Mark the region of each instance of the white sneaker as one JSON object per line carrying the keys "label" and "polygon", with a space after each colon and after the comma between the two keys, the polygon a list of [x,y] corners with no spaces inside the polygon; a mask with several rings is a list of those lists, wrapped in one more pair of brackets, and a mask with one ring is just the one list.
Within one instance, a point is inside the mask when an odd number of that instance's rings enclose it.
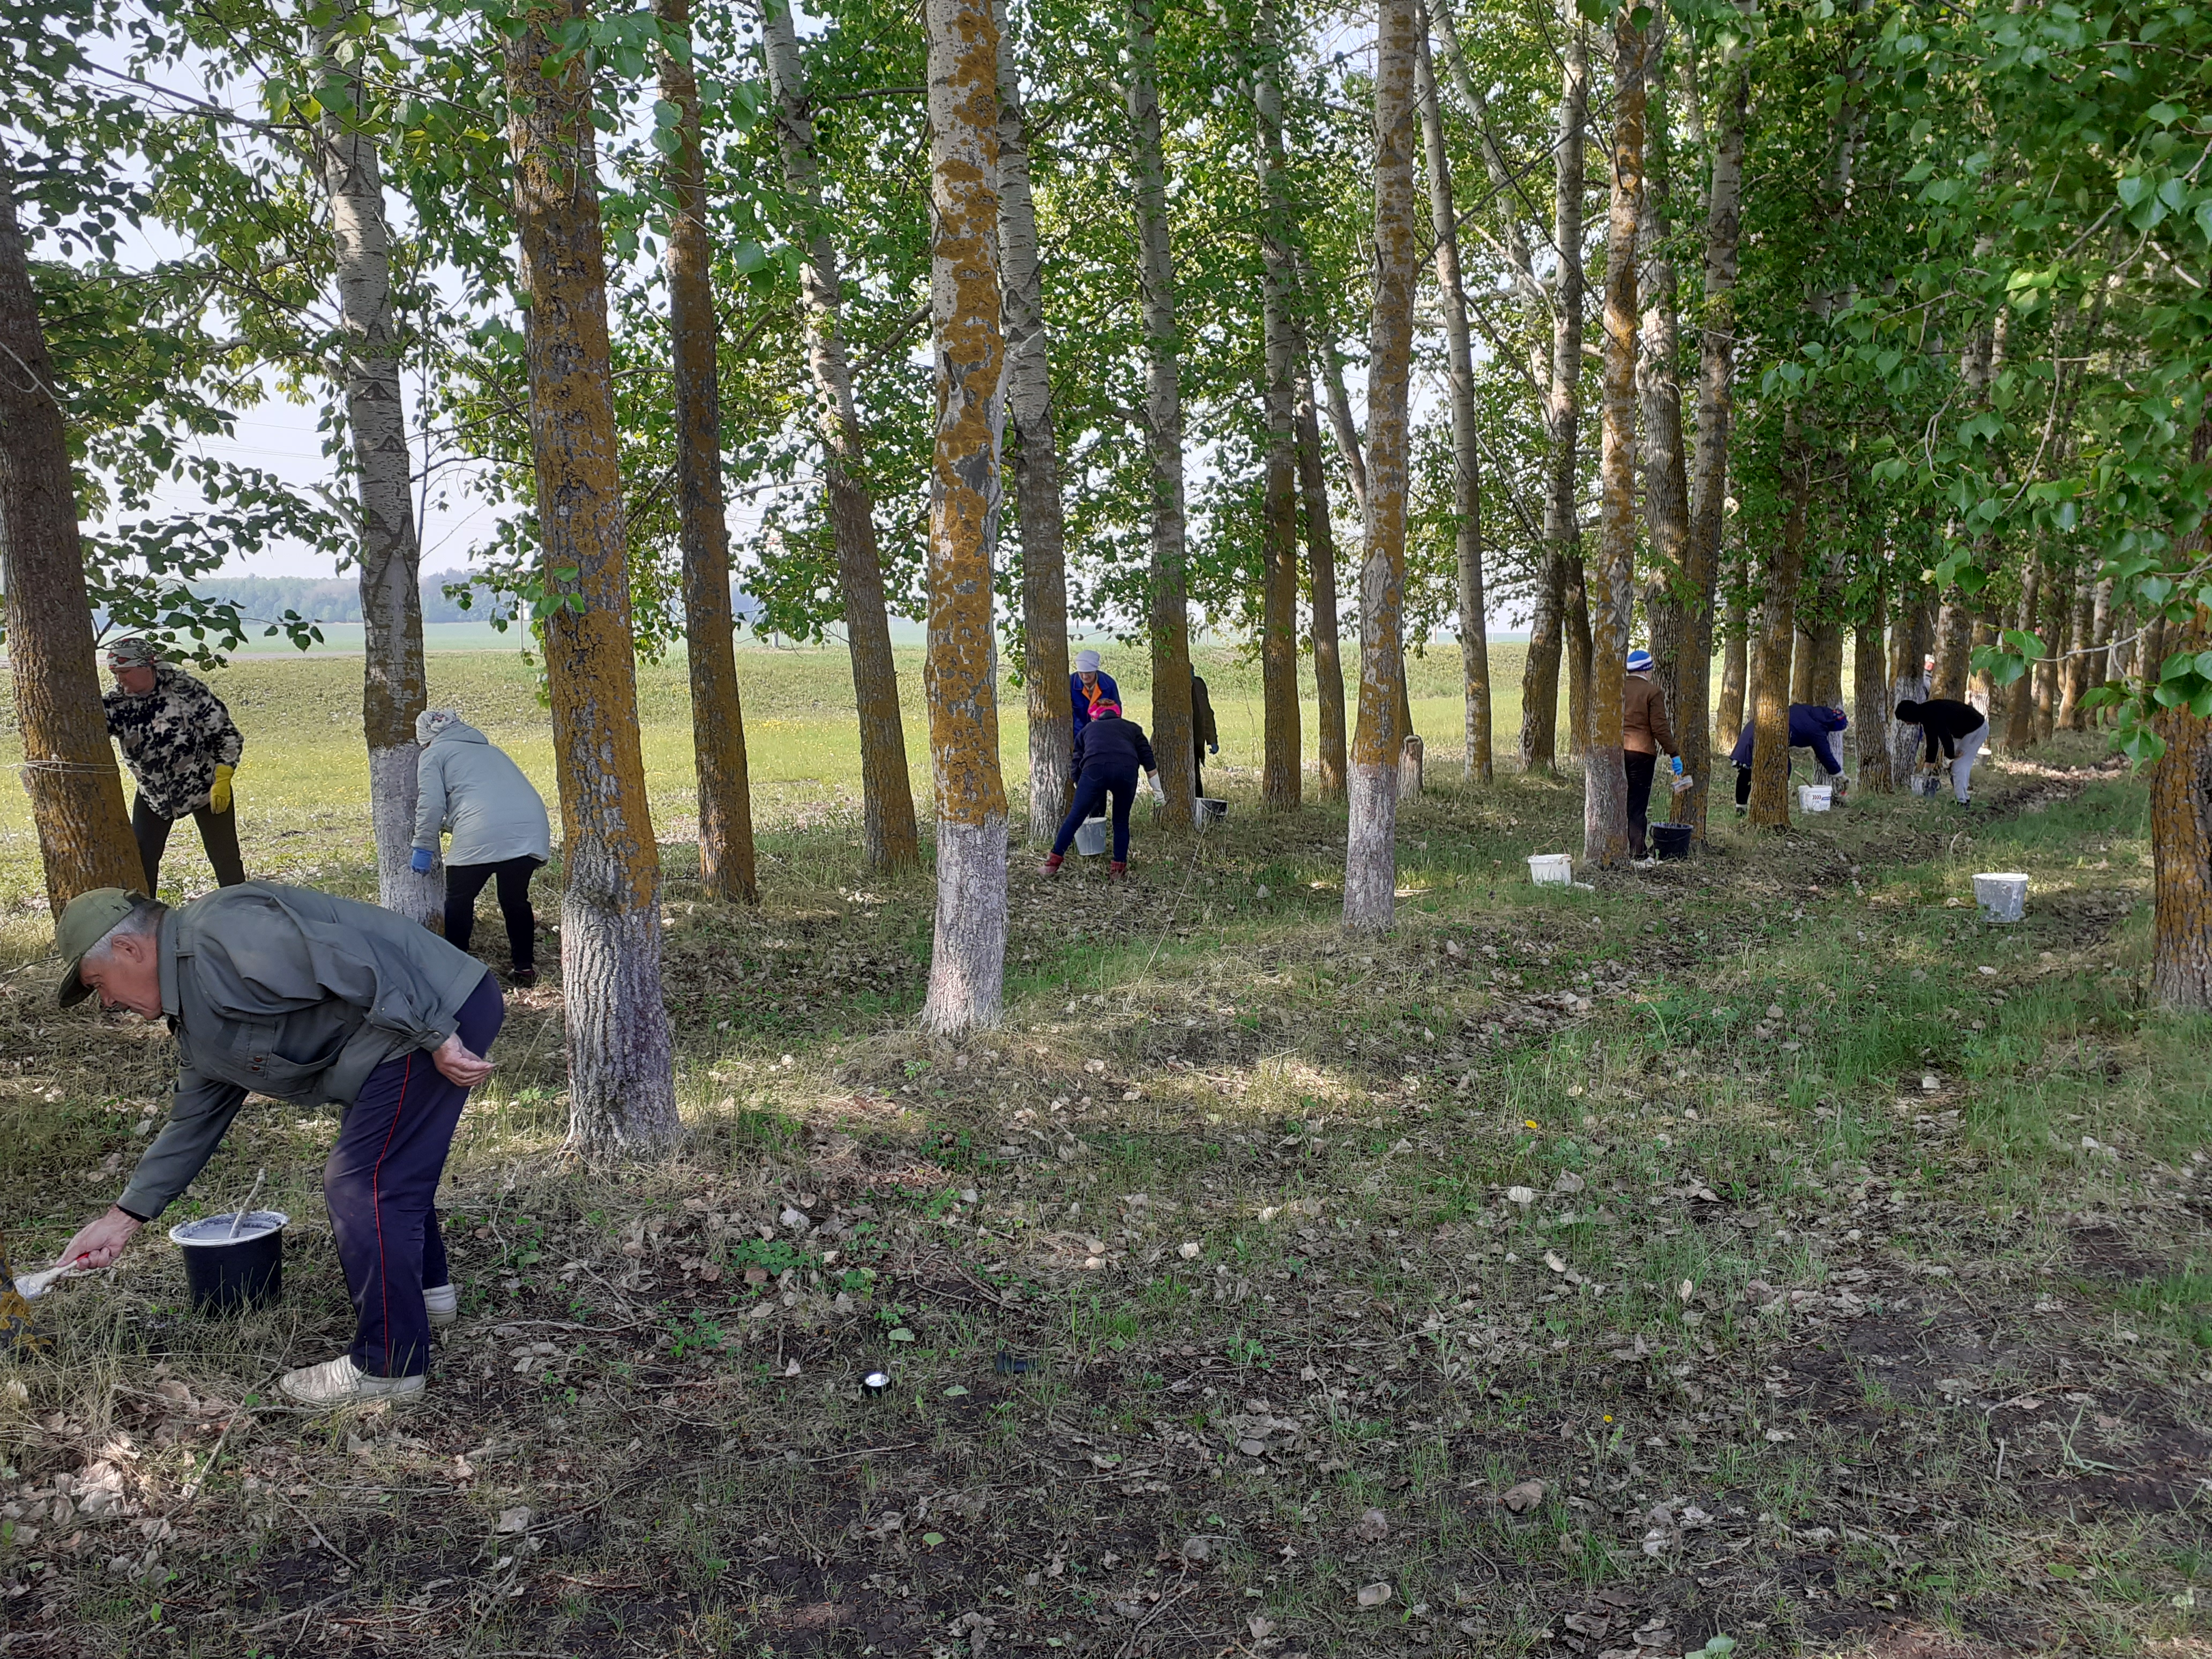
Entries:
{"label": "white sneaker", "polygon": [[1656,869],[1658,860],[1654,855],[1632,860],[1632,867],[1640,870]]}
{"label": "white sneaker", "polygon": [[382,1401],[399,1401],[422,1395],[427,1384],[423,1376],[386,1378],[374,1376],[361,1371],[348,1354],[323,1364],[291,1371],[278,1380],[279,1390],[293,1402],[313,1408],[330,1409]]}
{"label": "white sneaker", "polygon": [[424,1288],[423,1299],[429,1322],[433,1327],[442,1328],[453,1325],[458,1320],[458,1287],[450,1282],[443,1285]]}

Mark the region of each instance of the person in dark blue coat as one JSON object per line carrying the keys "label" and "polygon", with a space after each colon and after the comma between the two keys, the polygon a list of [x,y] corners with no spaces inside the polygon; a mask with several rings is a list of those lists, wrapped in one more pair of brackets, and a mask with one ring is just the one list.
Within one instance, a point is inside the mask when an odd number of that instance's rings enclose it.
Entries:
{"label": "person in dark blue coat", "polygon": [[1102,672],[1100,653],[1087,649],[1079,653],[1069,678],[1073,733],[1078,739],[1103,702],[1111,702],[1118,707],[1120,701],[1118,686],[1111,676]]}
{"label": "person in dark blue coat", "polygon": [[[1809,704],[1791,704],[1789,710],[1789,741],[1790,748],[1808,748],[1829,778],[1840,781],[1843,768],[1831,741],[1832,734],[1848,729],[1848,718],[1841,708]],[[1740,811],[1747,805],[1750,792],[1756,720],[1746,724],[1730,757],[1736,769],[1735,803]]]}
{"label": "person in dark blue coat", "polygon": [[1157,797],[1159,793],[1154,751],[1140,726],[1121,717],[1118,702],[1103,698],[1093,705],[1091,718],[1076,733],[1074,803],[1057,831],[1051,854],[1042,867],[1043,874],[1056,874],[1079,827],[1110,797],[1112,806],[1113,855],[1109,874],[1116,877],[1126,875],[1130,820],[1140,768]]}

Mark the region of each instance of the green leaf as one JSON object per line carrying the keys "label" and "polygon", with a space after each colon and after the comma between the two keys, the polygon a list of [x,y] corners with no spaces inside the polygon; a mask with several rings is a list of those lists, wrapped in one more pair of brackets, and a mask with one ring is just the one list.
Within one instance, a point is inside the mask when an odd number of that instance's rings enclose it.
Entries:
{"label": "green leaf", "polygon": [[895,1328],[889,1333],[889,1340],[894,1342],[905,1343],[914,1343],[916,1340],[915,1334],[909,1328],[902,1326]]}

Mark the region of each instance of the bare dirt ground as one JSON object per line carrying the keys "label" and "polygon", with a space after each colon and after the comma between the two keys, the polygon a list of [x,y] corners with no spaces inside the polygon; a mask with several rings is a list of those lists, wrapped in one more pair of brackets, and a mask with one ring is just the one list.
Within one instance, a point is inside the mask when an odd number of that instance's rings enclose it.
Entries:
{"label": "bare dirt ground", "polygon": [[[1016,866],[1010,1024],[960,1046],[915,1037],[931,894],[793,850],[759,914],[724,912],[672,888],[668,941],[693,1142],[666,1167],[589,1170],[562,1156],[558,985],[515,998],[497,1085],[466,1121],[446,1195],[464,1306],[422,1407],[321,1420],[275,1405],[273,1376],[338,1350],[350,1323],[314,1183],[331,1123],[273,1103],[254,1108],[179,1211],[224,1209],[264,1165],[294,1222],[280,1305],[227,1322],[189,1314],[173,1251],[149,1238],[119,1268],[41,1302],[53,1347],[0,1368],[0,1651],[10,1655],[1305,1654],[1468,1653],[1659,1659],[1690,1653],[2200,1652],[2212,1314],[2206,1028],[2140,1006],[2148,863],[2139,787],[2089,752],[1988,772],[1978,806],[1878,799],[1759,840],[1723,824],[1704,857],[1562,892],[1531,890],[1522,857],[1572,845],[1579,793],[1536,781],[1429,793],[1404,813],[1402,926],[1382,944],[1336,933],[1342,816],[1322,808],[1181,844],[1142,839],[1129,884]],[[0,1163],[16,1264],[42,1260],[116,1188],[161,1099],[164,1044],[137,1025],[53,1012],[37,967],[0,996],[0,1083],[20,1129]],[[1972,871],[2029,872],[2029,920],[1995,928],[1972,908]]]}

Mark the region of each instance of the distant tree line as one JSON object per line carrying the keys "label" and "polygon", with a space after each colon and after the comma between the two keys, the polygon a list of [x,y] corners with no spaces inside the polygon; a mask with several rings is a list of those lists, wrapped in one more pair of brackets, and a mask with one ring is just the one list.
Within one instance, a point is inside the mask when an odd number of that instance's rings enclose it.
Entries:
{"label": "distant tree line", "polygon": [[[275,619],[289,611],[311,623],[361,623],[363,619],[360,586],[354,578],[244,576],[196,579],[189,586],[203,599],[234,605],[248,619]],[[428,573],[421,580],[422,616],[425,624],[484,621],[512,616],[513,596],[498,594],[488,585],[472,581],[467,570]],[[471,606],[465,611],[456,592],[466,584]]]}

